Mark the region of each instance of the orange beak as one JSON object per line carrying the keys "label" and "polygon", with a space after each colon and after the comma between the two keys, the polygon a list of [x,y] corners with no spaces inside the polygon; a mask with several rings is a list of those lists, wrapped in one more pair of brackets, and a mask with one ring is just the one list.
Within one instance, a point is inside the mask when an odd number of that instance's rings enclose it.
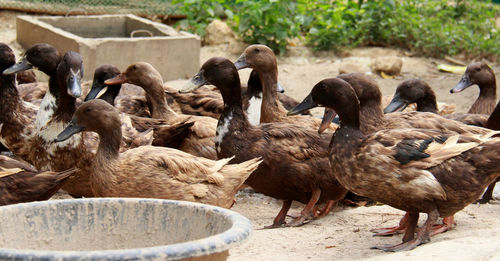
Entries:
{"label": "orange beak", "polygon": [[334,119],[337,114],[334,109],[329,108],[325,108],[324,113],[324,115],[322,121],[318,130],[318,133],[322,133],[327,129]]}
{"label": "orange beak", "polygon": [[109,85],[116,85],[125,83],[127,79],[124,73],[121,73],[121,74],[109,79],[104,82],[104,84]]}

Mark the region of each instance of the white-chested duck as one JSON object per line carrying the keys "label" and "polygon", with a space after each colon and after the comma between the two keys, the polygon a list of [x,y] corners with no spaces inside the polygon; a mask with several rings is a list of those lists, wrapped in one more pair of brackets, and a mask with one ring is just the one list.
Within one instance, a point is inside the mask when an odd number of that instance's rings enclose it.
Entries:
{"label": "white-chested duck", "polygon": [[217,155],[221,158],[235,156],[232,162],[242,162],[255,157],[262,157],[263,161],[257,170],[244,182],[258,192],[284,201],[282,208],[270,227],[279,227],[285,224],[285,218],[293,200],[306,204],[299,217],[287,224],[289,226],[299,226],[312,216],[322,216],[328,213],[330,204],[318,214],[315,210],[315,205],[324,202],[342,199],[347,191],[337,182],[331,173],[327,156],[328,139],[332,134],[325,134],[322,138],[316,131],[298,124],[293,124],[277,122],[261,124],[256,127],[250,124],[242,107],[241,89],[238,71],[232,62],[224,58],[214,57],[205,62],[198,73],[191,80],[191,85],[180,91],[185,92],[190,91],[202,85],[209,84],[215,85],[221,92],[225,105],[224,110],[218,122],[215,143],[217,150]]}
{"label": "white-chested duck", "polygon": [[[424,81],[420,79],[412,78],[414,79],[408,79],[402,82],[398,85],[395,93],[391,101],[384,110],[384,113],[388,113],[396,111],[402,111],[409,105],[415,102],[417,106],[416,111],[438,113],[438,107],[435,94],[431,87]],[[488,119],[489,115],[485,114],[459,113],[449,114],[443,115],[445,118],[459,121],[469,125],[472,125],[481,127],[485,127]]]}
{"label": "white-chested duck", "polygon": [[0,155],[0,205],[5,205],[12,204],[35,201],[47,200],[51,197],[63,186],[64,182],[76,172],[76,169],[74,168],[59,172],[46,171],[40,172],[27,164],[2,155]]}
{"label": "white-chested duck", "polygon": [[138,62],[129,66],[126,70],[117,76],[104,82],[107,85],[113,85],[127,82],[142,87],[146,92],[147,98],[151,105],[151,114],[153,119],[163,119],[169,124],[176,124],[187,120],[195,122],[191,128],[192,132],[185,138],[179,149],[197,156],[205,157],[211,159],[217,159],[214,140],[217,124],[217,120],[210,117],[179,114],[172,110],[167,104],[161,75],[151,64],[144,62]]}
{"label": "white-chested duck", "polygon": [[[500,176],[500,165],[496,163],[500,158],[500,139],[488,137],[495,132],[484,136],[472,134],[457,134],[438,130],[420,129],[393,129],[383,130],[365,135],[361,130],[359,99],[350,84],[340,78],[329,78],[321,81],[315,85],[307,98],[289,113],[293,114],[318,106],[325,106],[335,111],[340,116],[340,125],[334,135],[330,144],[330,157],[332,172],[342,185],[359,195],[365,196],[394,207],[409,212],[408,227],[401,244],[390,246],[379,246],[375,248],[391,251],[409,250],[429,241],[432,228],[438,217],[449,217],[477,199],[487,185]],[[417,231],[416,227],[420,212],[427,213],[428,217],[423,227]]]}
{"label": "white-chested duck", "polygon": [[455,93],[460,92],[469,87],[473,85],[477,85],[480,90],[479,96],[469,110],[468,113],[479,114],[485,114],[490,115],[493,111],[495,107],[496,103],[496,80],[495,75],[493,71],[486,63],[480,62],[476,62],[468,65],[464,74],[459,82],[455,87],[450,90],[451,93]]}
{"label": "white-chested duck", "polygon": [[86,102],[78,108],[70,123],[62,133],[57,137],[57,141],[63,141],[82,131],[98,132],[100,142],[95,158],[87,164],[91,165],[89,174],[94,195],[104,197],[135,197],[158,198],[193,201],[230,208],[234,201],[234,196],[238,189],[245,180],[261,163],[260,159],[254,158],[239,164],[228,164],[230,158],[218,160],[217,161],[195,156],[178,150],[164,147],[146,146],[127,150],[123,153],[119,152],[121,133],[119,112],[105,101],[98,99]]}
{"label": "white-chested duck", "polygon": [[[467,125],[457,121],[446,119],[434,113],[426,112],[401,112],[385,114],[382,112],[381,99],[382,95],[377,83],[368,76],[358,73],[352,73],[350,74],[342,74],[337,77],[349,83],[356,93],[360,106],[360,129],[365,134],[370,134],[380,130],[389,129],[416,128],[433,129],[460,134],[465,134],[469,133],[485,135],[492,132],[487,129]],[[407,226],[408,215],[405,215],[399,225],[395,227],[371,230],[378,235],[385,236],[404,231]],[[443,219],[443,224],[434,226],[433,235],[449,230],[455,223],[453,217],[447,217]],[[332,114],[327,112],[330,109],[326,109],[324,124],[328,124],[327,120],[327,116]],[[398,106],[396,102],[392,106]]]}
{"label": "white-chested duck", "polygon": [[[278,70],[276,58],[272,50],[268,47],[264,45],[251,45],[245,49],[245,50],[235,63],[234,63],[237,69],[241,69],[250,67],[257,72],[262,84],[262,89],[263,93],[260,120],[261,123],[277,122],[286,122],[306,126],[312,129],[317,129],[321,123],[320,119],[304,115],[299,115],[291,117],[287,117],[287,111],[277,97],[278,79]],[[332,124],[328,127],[332,132],[335,128]]]}

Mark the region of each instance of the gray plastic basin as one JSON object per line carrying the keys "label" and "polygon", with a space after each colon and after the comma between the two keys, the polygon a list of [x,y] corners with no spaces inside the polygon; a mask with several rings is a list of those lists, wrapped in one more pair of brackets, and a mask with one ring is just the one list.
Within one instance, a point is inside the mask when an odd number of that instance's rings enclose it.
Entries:
{"label": "gray plastic basin", "polygon": [[213,206],[189,202],[154,199],[122,198],[90,198],[46,201],[20,204],[0,207],[0,260],[175,260],[226,260],[229,249],[247,239],[251,232],[251,224],[248,219],[239,214],[229,210]]}

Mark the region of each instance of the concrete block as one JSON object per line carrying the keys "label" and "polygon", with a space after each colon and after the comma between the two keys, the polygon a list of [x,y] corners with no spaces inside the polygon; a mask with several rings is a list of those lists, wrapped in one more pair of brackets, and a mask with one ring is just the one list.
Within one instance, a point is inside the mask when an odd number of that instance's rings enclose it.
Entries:
{"label": "concrete block", "polygon": [[63,54],[67,51],[72,50],[80,53],[84,60],[85,80],[92,80],[94,68],[104,64],[113,64],[123,71],[128,65],[140,61],[151,63],[161,74],[164,81],[190,77],[199,71],[200,47],[200,37],[186,32],[178,32],[172,27],[133,15],[107,15],[85,16],[33,16],[21,15],[16,18],[17,32],[17,41],[26,49],[37,43],[45,42],[54,46]]}

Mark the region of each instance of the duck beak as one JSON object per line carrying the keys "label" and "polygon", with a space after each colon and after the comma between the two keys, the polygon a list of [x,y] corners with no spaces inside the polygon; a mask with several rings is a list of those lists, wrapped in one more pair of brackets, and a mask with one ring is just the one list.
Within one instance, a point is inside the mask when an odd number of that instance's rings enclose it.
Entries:
{"label": "duck beak", "polygon": [[461,79],[457,85],[450,90],[450,93],[455,93],[463,91],[463,90],[472,85],[474,84],[472,83],[467,75],[464,75]]}
{"label": "duck beak", "polygon": [[67,81],[68,90],[68,94],[73,97],[76,98],[80,97],[82,95],[81,82],[80,70],[77,70],[75,73],[71,68],[70,72],[70,76]]}
{"label": "duck beak", "polygon": [[68,139],[75,134],[80,132],[84,130],[84,128],[78,125],[76,119],[72,119],[67,127],[56,137],[55,142],[60,142],[64,141]]}
{"label": "duck beak", "polygon": [[286,92],[285,91],[284,87],[278,82],[277,85],[277,92],[282,93]]}
{"label": "duck beak", "polygon": [[87,101],[95,99],[98,95],[106,86],[107,85],[97,82],[99,81],[94,81],[92,85],[91,89],[85,98],[84,101]]}
{"label": "duck beak", "polygon": [[125,83],[127,79],[124,73],[122,73],[112,78],[108,79],[105,81],[104,82],[105,85],[116,85]]}
{"label": "duck beak", "polygon": [[250,67],[249,66],[249,64],[247,62],[244,54],[242,54],[237,60],[234,64],[237,69],[238,70],[242,69]]}
{"label": "duck beak", "polygon": [[202,68],[197,74],[192,77],[190,81],[188,81],[184,87],[179,90],[179,93],[187,93],[192,91],[206,84],[208,84],[208,82],[204,77],[203,72],[204,74],[204,70]]}
{"label": "duck beak", "polygon": [[288,116],[295,115],[302,113],[303,111],[319,106],[313,101],[311,93],[302,101],[302,102],[290,110],[289,110],[287,114]]}
{"label": "duck beak", "polygon": [[10,75],[18,72],[23,71],[30,69],[34,67],[27,59],[26,56],[23,56],[20,61],[12,66],[3,71],[3,75]]}
{"label": "duck beak", "polygon": [[325,106],[324,115],[322,121],[318,130],[319,135],[320,134],[324,132],[334,120],[335,119],[337,115],[336,111],[330,108],[326,107]]}
{"label": "duck beak", "polygon": [[389,113],[397,111],[399,112],[404,110],[409,104],[409,103],[400,98],[399,95],[396,94],[391,101],[386,107],[384,110],[384,113]]}

